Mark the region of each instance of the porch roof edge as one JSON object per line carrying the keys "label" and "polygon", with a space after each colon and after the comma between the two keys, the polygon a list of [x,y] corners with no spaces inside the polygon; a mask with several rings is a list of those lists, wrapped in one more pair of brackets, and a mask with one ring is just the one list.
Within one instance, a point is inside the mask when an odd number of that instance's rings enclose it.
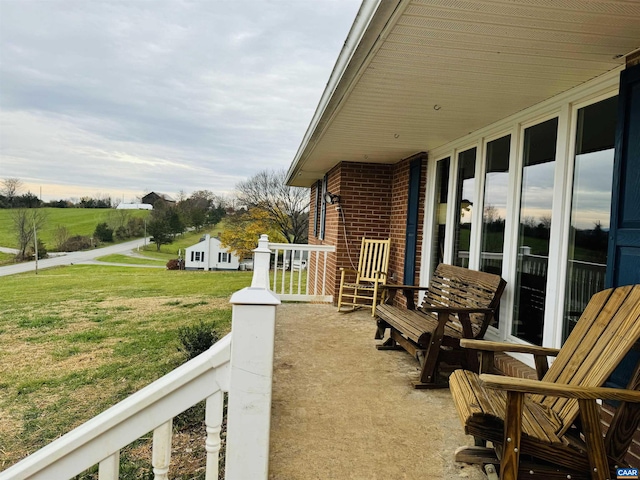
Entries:
{"label": "porch roof edge", "polygon": [[376,44],[395,13],[402,4],[408,4],[408,0],[363,0],[360,8],[339,55],[311,121],[287,173],[286,183],[291,185],[300,173],[301,168],[310,152],[326,127],[353,83],[359,76],[367,60],[371,55]]}

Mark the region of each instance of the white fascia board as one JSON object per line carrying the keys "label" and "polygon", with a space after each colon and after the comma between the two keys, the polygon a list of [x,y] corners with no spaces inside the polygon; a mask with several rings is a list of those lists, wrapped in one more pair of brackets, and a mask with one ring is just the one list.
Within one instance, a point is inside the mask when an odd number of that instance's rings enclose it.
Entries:
{"label": "white fascia board", "polygon": [[[363,0],[360,8],[339,55],[312,119],[287,173],[286,183],[290,184],[302,166],[304,159],[313,147],[317,139],[312,142],[312,137],[319,135],[326,126],[327,121],[333,114],[344,94],[348,92],[353,82],[361,75],[361,66],[365,64],[371,53],[371,48],[367,49],[364,40],[365,36],[370,40],[371,45],[375,44],[380,33],[385,27],[400,3],[405,0]],[[369,29],[376,14],[380,13],[386,17],[380,22],[376,22],[376,26],[382,25],[382,28]],[[358,48],[364,48],[364,52],[358,52]],[[387,8],[379,8],[383,3]],[[325,120],[324,125],[321,125],[321,120]]]}

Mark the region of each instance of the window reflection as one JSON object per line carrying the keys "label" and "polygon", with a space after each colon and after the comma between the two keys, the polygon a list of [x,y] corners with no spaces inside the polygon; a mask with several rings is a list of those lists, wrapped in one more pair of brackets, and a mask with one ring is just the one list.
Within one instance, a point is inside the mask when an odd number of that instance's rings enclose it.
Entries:
{"label": "window reflection", "polygon": [[512,334],[524,340],[537,345],[542,345],[547,274],[553,191],[558,119],[555,118],[524,130],[524,142],[521,201],[520,206],[518,244],[518,259],[516,269],[515,299]]}
{"label": "window reflection", "polygon": [[481,242],[480,271],[502,275],[502,269],[506,211],[507,203],[510,147],[511,136],[509,135],[487,143],[486,150],[486,156],[487,162],[485,180],[483,219]]}
{"label": "window reflection", "polygon": [[617,103],[617,96],[578,110],[576,138],[576,151],[569,236],[569,243],[564,312],[564,339],[568,336],[592,295],[603,288],[607,261],[608,236],[610,216]]}
{"label": "window reflection", "polygon": [[456,219],[454,243],[453,256],[453,263],[459,266],[468,267],[470,243],[470,235],[472,223],[472,214],[473,200],[475,193],[475,174],[476,148],[472,148],[459,154],[458,159],[458,168],[456,204]]}
{"label": "window reflection", "polygon": [[436,171],[436,196],[435,223],[432,248],[432,274],[438,264],[443,262],[444,254],[445,229],[447,205],[450,158],[445,158],[445,159],[438,161]]}

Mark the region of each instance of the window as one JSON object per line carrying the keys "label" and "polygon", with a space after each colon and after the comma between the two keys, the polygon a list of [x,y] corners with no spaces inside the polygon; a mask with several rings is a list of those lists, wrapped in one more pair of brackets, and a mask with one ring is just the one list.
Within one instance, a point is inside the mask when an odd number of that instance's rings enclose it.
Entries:
{"label": "window", "polygon": [[578,110],[572,198],[569,231],[564,311],[563,339],[567,338],[591,296],[598,291],[603,289],[607,262],[608,236],[610,216],[617,104],[617,96]]}
{"label": "window", "polygon": [[474,146],[474,148],[461,152],[458,156],[457,187],[456,196],[454,240],[453,249],[453,264],[459,266],[468,267],[472,219],[472,214],[473,200],[475,192],[475,172],[476,154],[477,150]]}
{"label": "window", "polygon": [[523,160],[518,239],[518,256],[516,270],[515,299],[513,315],[512,334],[521,339],[537,345],[542,345],[545,307],[551,220],[552,213],[554,177],[558,122],[558,117],[525,129],[524,134]]}
{"label": "window", "polygon": [[438,264],[443,262],[444,258],[445,233],[447,205],[450,157],[447,157],[437,162],[436,173],[435,212],[435,224],[433,232],[432,246],[431,250],[432,254],[431,271],[432,274]]}
{"label": "window", "polygon": [[[197,251],[195,253],[195,261],[197,262],[201,261],[201,252]],[[204,260],[204,255],[203,253],[205,252],[202,252],[202,260]]]}
{"label": "window", "polygon": [[321,200],[322,181],[317,181],[315,185],[314,215],[313,222],[313,236],[318,237],[319,231],[320,215],[321,205],[320,198]]}
{"label": "window", "polygon": [[326,204],[325,195],[328,190],[327,186],[328,182],[328,176],[326,173],[322,180],[321,193],[321,201],[320,220],[319,233],[318,237],[320,240],[324,240],[325,232],[326,208]]}
{"label": "window", "polygon": [[219,252],[218,255],[218,263],[231,263],[231,256],[229,253],[225,252]]}
{"label": "window", "polygon": [[481,238],[480,271],[502,275],[503,254],[508,190],[509,162],[511,135],[488,142],[486,146],[486,166]]}

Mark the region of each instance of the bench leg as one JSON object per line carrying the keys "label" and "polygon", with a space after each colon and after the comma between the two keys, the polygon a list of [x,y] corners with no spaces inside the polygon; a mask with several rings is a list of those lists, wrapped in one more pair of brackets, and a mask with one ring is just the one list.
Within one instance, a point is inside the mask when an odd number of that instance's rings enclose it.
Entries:
{"label": "bench leg", "polygon": [[445,313],[438,313],[439,323],[437,328],[432,334],[428,348],[425,355],[421,352],[424,356],[424,362],[421,361],[422,367],[420,381],[414,384],[414,388],[421,389],[446,388],[449,384],[445,382],[439,382],[438,373],[438,368],[440,351],[444,335],[444,329],[449,316]]}
{"label": "bench leg", "polygon": [[403,348],[399,345],[397,343],[394,339],[390,337],[386,341],[379,345],[375,345],[378,350],[403,350]]}

